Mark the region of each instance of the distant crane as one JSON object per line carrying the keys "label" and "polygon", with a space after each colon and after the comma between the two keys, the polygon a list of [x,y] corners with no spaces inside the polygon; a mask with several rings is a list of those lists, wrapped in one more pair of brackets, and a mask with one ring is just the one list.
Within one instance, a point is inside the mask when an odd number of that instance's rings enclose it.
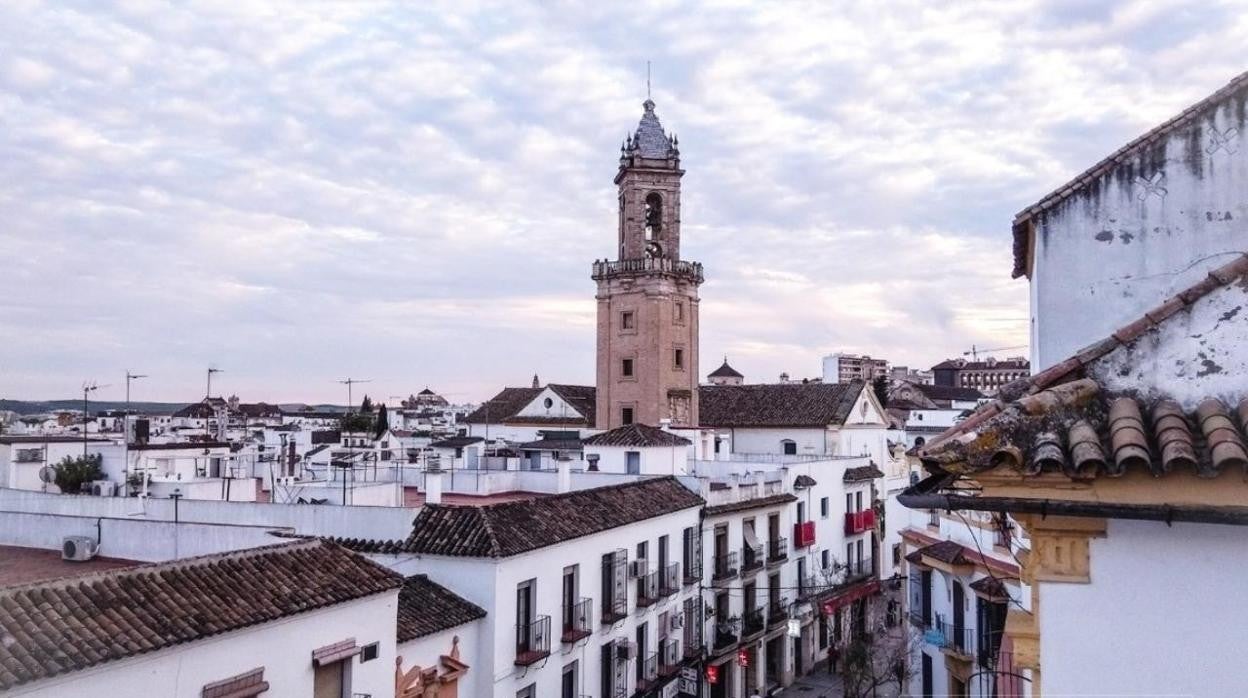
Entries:
{"label": "distant crane", "polygon": [[353,399],[352,386],[355,384],[372,382],[372,379],[354,379],[349,377],[347,379],[335,381],[348,387],[348,397],[347,410],[350,411],[353,404]]}
{"label": "distant crane", "polygon": [[223,369],[219,369],[214,367],[209,367],[207,370],[207,380],[206,393],[205,397],[207,398],[211,397],[211,383],[213,374],[223,372]]}
{"label": "distant crane", "polygon": [[971,349],[962,353],[963,356],[971,355],[973,361],[978,361],[978,354],[989,354],[997,352],[1029,348],[1029,345],[1019,345],[986,349],[982,349],[972,345]]}

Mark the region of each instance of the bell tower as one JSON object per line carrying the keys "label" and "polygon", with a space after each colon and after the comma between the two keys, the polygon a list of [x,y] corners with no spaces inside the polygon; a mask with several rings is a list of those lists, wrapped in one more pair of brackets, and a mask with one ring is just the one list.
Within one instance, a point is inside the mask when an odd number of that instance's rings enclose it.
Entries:
{"label": "bell tower", "polygon": [[696,426],[698,422],[698,288],[704,279],[701,264],[680,260],[680,183],[682,175],[677,139],[664,131],[655,112],[655,104],[648,98],[643,104],[644,113],[636,130],[623,142],[615,182],[618,188],[618,226],[617,259],[595,261],[592,276],[597,283],[597,428],[609,429],[633,422],[656,426],[666,419],[675,425]]}

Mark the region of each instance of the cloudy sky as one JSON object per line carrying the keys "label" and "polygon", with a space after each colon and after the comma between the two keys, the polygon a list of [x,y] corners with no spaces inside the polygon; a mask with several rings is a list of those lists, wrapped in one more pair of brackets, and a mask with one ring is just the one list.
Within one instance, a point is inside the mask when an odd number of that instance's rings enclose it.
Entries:
{"label": "cloudy sky", "polygon": [[751,380],[818,374],[821,355],[843,349],[925,366],[970,347],[1025,344],[1027,282],[1009,279],[1011,216],[1118,146],[1248,69],[1248,13],[1242,2],[1040,2],[592,3],[363,2],[45,3],[7,0],[0,13],[0,398],[72,397],[85,378],[111,384],[98,397],[120,398],[126,368],[153,375],[135,389],[141,399],[193,400],[202,395],[206,366],[224,368],[217,385],[246,399],[320,401],[346,398],[336,378],[370,378],[369,392],[382,400],[430,385],[454,401],[478,399],[507,383],[593,381],[594,308],[590,261],[613,254],[617,146],[641,115],[647,59],[653,62],[653,93],[663,125],[679,134],[684,167],[684,257],[703,261],[701,372],[712,370],[724,353]]}

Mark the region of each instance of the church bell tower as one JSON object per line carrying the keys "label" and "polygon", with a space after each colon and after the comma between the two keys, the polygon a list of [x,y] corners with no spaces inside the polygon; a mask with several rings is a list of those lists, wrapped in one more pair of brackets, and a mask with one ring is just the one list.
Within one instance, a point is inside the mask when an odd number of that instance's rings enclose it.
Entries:
{"label": "church bell tower", "polygon": [[677,139],[664,131],[654,110],[655,104],[647,98],[638,128],[623,142],[616,178],[619,205],[617,259],[595,261],[591,277],[597,282],[597,429],[610,429],[634,422],[655,426],[668,419],[673,425],[694,426],[698,425],[698,288],[704,279],[701,263],[680,260],[680,182],[682,175]]}

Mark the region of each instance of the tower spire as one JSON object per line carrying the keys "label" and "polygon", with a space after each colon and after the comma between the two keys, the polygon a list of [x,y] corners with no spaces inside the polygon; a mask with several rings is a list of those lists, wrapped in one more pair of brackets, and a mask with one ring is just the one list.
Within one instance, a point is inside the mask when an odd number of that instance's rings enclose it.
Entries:
{"label": "tower spire", "polygon": [[647,96],[647,100],[651,100],[651,63],[648,59],[646,63],[647,67],[646,80]]}

